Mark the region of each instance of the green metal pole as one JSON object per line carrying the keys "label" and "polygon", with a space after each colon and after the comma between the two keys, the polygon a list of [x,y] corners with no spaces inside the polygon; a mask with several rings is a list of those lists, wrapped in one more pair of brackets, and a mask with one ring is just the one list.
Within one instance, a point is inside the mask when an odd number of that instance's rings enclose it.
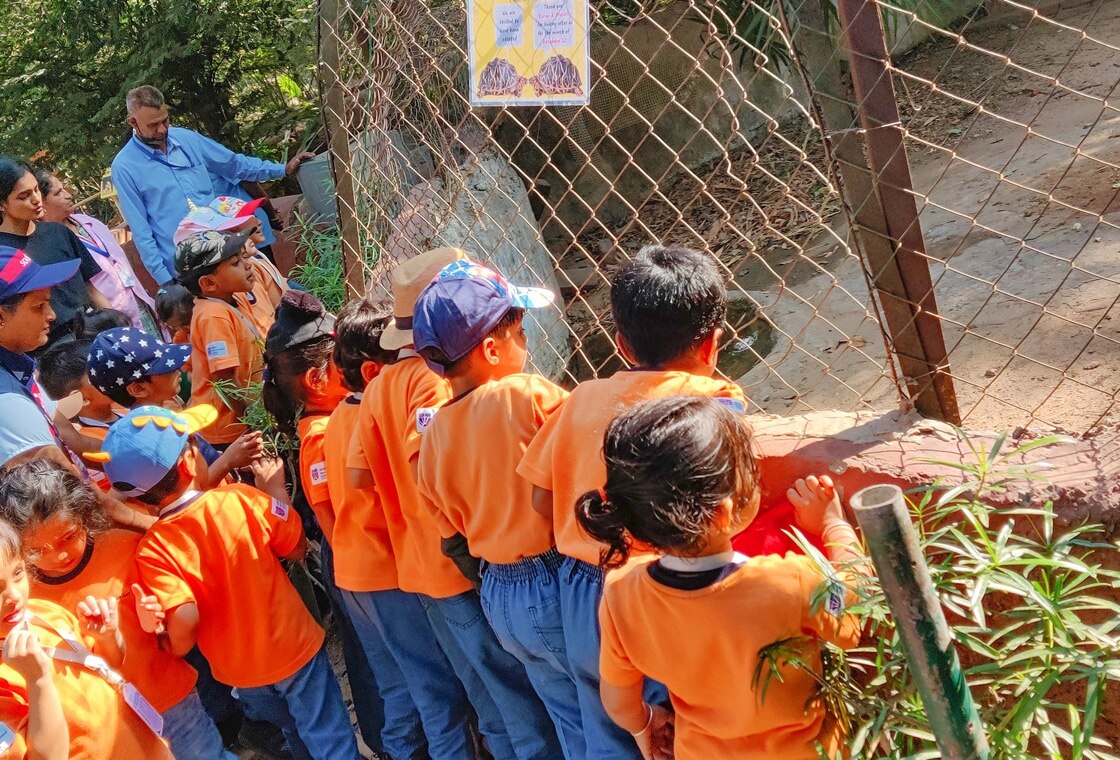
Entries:
{"label": "green metal pole", "polygon": [[898,630],[905,653],[942,757],[946,760],[987,760],[990,753],[986,736],[961,668],[948,626],[938,599],[900,488],[893,485],[875,485],[857,492],[851,499],[851,505],[868,544],[875,567]]}

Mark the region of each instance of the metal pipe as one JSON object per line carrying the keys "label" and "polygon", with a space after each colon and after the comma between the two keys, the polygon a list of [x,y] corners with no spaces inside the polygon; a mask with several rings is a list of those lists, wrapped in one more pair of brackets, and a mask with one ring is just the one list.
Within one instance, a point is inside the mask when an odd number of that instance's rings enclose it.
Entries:
{"label": "metal pipe", "polygon": [[930,573],[922,553],[901,489],[894,485],[876,485],[861,490],[852,496],[851,505],[866,541],[900,637],[907,660],[941,754],[947,760],[988,760],[989,750],[986,736],[962,670],[943,611],[935,593]]}

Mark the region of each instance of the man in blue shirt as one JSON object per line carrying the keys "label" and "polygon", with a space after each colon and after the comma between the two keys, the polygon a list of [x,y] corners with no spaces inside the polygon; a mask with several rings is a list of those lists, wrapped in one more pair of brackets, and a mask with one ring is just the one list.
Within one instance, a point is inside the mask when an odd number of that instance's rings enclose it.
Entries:
{"label": "man in blue shirt", "polygon": [[[157,283],[164,285],[174,277],[174,230],[189,210],[188,200],[200,206],[223,194],[250,200],[249,195],[237,184],[242,181],[259,182],[281,178],[293,172],[301,162],[314,156],[310,153],[299,153],[285,165],[235,153],[218,142],[187,129],[170,126],[167,106],[159,90],[149,84],[130,90],[126,98],[128,121],[134,134],[117,154],[111,165],[111,174],[121,211],[131,230],[134,242],[144,264]],[[268,246],[274,241],[267,216],[259,209],[257,215]]]}

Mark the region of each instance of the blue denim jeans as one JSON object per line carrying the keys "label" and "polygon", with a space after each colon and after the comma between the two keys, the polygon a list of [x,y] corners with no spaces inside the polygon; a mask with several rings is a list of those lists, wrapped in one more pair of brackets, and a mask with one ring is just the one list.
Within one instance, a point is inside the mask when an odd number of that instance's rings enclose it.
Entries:
{"label": "blue denim jeans", "polygon": [[280,726],[295,757],[313,760],[357,760],[360,756],[339,685],[328,661],[325,651],[321,649],[312,659],[292,676],[274,684],[258,687],[238,688],[234,690],[247,715],[258,720],[265,720]]}
{"label": "blue denim jeans", "polygon": [[474,590],[442,599],[421,596],[435,635],[454,666],[479,717],[479,730],[486,737],[489,750],[497,760],[561,760],[563,754],[550,716],[534,690],[521,663],[502,647],[484,616],[478,595]]}
{"label": "blue denim jeans", "polygon": [[[384,707],[376,676],[369,663],[361,642],[345,608],[341,594],[334,581],[333,552],[326,541],[322,539],[320,557],[323,583],[332,604],[334,622],[339,633],[342,651],[359,731],[367,746],[379,754],[385,754],[382,738],[385,722]],[[418,715],[415,728],[419,730]]]}
{"label": "blue denim jeans", "polygon": [[599,671],[600,637],[598,610],[603,591],[604,573],[600,568],[564,555],[558,574],[564,637],[568,659],[575,682],[586,744],[587,757],[597,760],[641,760],[641,754],[634,739],[611,719],[603,707],[599,691],[600,681]]}
{"label": "blue denim jeans", "polygon": [[[433,760],[475,760],[476,756],[470,724],[470,706],[463,688],[435,637],[418,595],[398,590],[355,592],[340,590],[341,595],[377,678],[386,713],[386,728],[383,734],[383,743],[392,760],[403,760],[422,755],[426,736],[428,756]],[[418,718],[423,733],[414,730]]]}
{"label": "blue denim jeans", "polygon": [[480,597],[483,611],[501,645],[524,665],[529,680],[550,715],[567,760],[584,760],[586,751],[577,691],[567,660],[559,595],[558,570],[562,556],[554,550],[510,564],[484,564]]}
{"label": "blue denim jeans", "polygon": [[179,702],[166,710],[162,715],[164,720],[163,737],[168,743],[176,760],[237,760],[237,756],[223,748],[222,738],[215,724],[205,710],[197,691],[193,690]]}

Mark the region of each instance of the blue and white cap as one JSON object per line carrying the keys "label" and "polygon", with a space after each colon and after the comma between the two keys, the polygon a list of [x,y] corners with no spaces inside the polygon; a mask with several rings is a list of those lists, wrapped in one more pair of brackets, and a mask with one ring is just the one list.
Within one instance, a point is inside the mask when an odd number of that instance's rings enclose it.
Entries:
{"label": "blue and white cap", "polygon": [[110,329],[99,334],[91,345],[87,362],[87,370],[90,382],[96,389],[108,396],[134,382],[153,376],[180,370],[191,355],[191,346],[187,344],[168,344],[141,330],[129,327]]}

